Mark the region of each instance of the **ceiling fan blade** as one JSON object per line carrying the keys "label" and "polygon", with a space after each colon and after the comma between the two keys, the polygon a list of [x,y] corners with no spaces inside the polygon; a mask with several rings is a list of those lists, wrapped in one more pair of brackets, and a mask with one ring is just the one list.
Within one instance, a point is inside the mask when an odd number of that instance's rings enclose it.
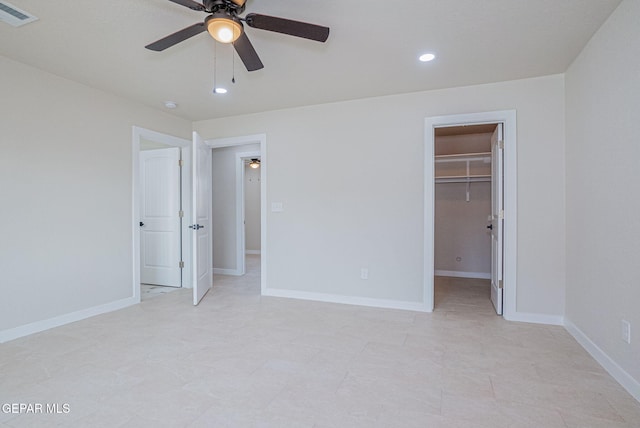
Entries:
{"label": "ceiling fan blade", "polygon": [[181,42],[198,34],[206,30],[205,23],[198,23],[191,26],[187,27],[172,34],[156,41],[144,47],[150,50],[157,51],[162,51]]}
{"label": "ceiling fan blade", "polygon": [[240,58],[249,72],[258,70],[263,68],[264,66],[244,30],[240,37],[233,43],[234,47]]}
{"label": "ceiling fan blade", "polygon": [[206,10],[205,6],[201,4],[191,0],[168,0],[175,3],[189,8],[193,10],[200,11],[204,11]]}
{"label": "ceiling fan blade", "polygon": [[246,23],[251,27],[280,33],[321,42],[325,42],[328,38],[330,29],[326,27],[308,23],[281,18],[258,14],[251,13],[246,16]]}

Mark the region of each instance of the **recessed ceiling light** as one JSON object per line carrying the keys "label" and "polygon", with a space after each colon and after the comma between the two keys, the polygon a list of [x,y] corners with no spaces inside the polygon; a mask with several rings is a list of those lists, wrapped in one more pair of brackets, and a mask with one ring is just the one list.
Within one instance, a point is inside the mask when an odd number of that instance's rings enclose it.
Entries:
{"label": "recessed ceiling light", "polygon": [[427,62],[431,61],[435,59],[435,55],[431,53],[426,53],[421,55],[420,54],[419,60],[422,62]]}
{"label": "recessed ceiling light", "polygon": [[216,87],[213,92],[217,94],[224,94],[228,92],[227,89],[220,87]]}
{"label": "recessed ceiling light", "polygon": [[165,101],[164,106],[169,109],[173,109],[177,108],[178,104],[172,101]]}

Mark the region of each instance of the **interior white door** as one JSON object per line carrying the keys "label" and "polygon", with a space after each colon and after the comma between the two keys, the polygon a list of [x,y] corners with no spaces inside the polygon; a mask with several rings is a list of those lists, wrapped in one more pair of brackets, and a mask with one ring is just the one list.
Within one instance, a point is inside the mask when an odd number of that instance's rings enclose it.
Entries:
{"label": "interior white door", "polygon": [[192,199],[193,203],[192,212],[192,223],[189,227],[193,230],[194,237],[192,244],[193,300],[193,304],[197,305],[212,286],[212,259],[211,255],[212,247],[211,206],[212,202],[211,189],[211,150],[195,131],[193,135],[192,158]]}
{"label": "interior white door", "polygon": [[491,220],[491,251],[492,255],[491,260],[491,300],[498,315],[502,315],[503,311],[503,237],[504,209],[503,186],[503,161],[504,157],[503,138],[503,124],[498,124],[492,136],[491,145],[492,149],[491,178],[491,197],[492,201]]}
{"label": "interior white door", "polygon": [[181,287],[181,219],[179,214],[181,209],[180,180],[180,149],[176,147],[163,149],[140,151],[141,202],[140,207],[140,278],[142,283],[166,286]]}

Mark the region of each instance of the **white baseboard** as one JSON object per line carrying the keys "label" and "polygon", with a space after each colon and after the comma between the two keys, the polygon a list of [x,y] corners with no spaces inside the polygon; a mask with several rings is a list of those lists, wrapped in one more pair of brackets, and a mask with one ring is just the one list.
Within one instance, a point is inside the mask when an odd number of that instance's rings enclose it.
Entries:
{"label": "white baseboard", "polygon": [[245,253],[247,255],[259,255],[261,254],[261,250],[246,250]]}
{"label": "white baseboard", "polygon": [[640,401],[640,382],[634,378],[622,368],[600,348],[584,333],[574,324],[569,320],[565,320],[565,328],[588,353],[620,384],[638,401]]}
{"label": "white baseboard", "polygon": [[454,277],[465,278],[486,279],[491,279],[491,273],[473,272],[454,271],[440,270],[435,270],[434,273],[435,276],[443,276]]}
{"label": "white baseboard", "polygon": [[556,315],[542,314],[532,313],[517,312],[510,314],[504,314],[503,316],[505,320],[511,321],[531,323],[540,324],[553,325],[564,326],[564,317],[560,315]]}
{"label": "white baseboard", "polygon": [[243,274],[239,271],[235,269],[214,268],[212,270],[213,275],[214,274],[223,275],[240,276]]}
{"label": "white baseboard", "polygon": [[281,289],[268,288],[263,290],[262,296],[290,298],[305,300],[354,305],[381,308],[406,310],[422,312],[430,312],[423,302],[411,302],[381,299],[351,296],[329,294]]}
{"label": "white baseboard", "polygon": [[134,297],[128,298],[93,307],[62,315],[52,318],[1,331],[0,332],[0,343],[2,343],[22,337],[81,320],[105,313],[121,309],[139,303]]}

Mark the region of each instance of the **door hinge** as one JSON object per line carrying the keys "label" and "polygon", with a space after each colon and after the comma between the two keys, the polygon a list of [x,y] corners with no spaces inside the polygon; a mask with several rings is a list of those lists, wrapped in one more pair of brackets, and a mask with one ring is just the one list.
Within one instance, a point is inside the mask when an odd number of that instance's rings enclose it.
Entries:
{"label": "door hinge", "polygon": [[498,283],[499,289],[503,289],[503,280],[499,280]]}
{"label": "door hinge", "polygon": [[497,143],[498,148],[500,149],[504,149],[504,140],[499,140]]}
{"label": "door hinge", "polygon": [[179,167],[183,167],[184,166],[184,162],[181,158],[179,161],[178,159],[178,165]]}
{"label": "door hinge", "polygon": [[504,210],[500,210],[499,215],[498,213],[498,218],[500,219],[504,219]]}
{"label": "door hinge", "polygon": [[185,211],[181,210],[179,212],[179,217],[182,218],[184,217],[184,212]]}
{"label": "door hinge", "polygon": [[179,264],[179,268],[183,269],[184,267],[184,261],[180,261]]}

